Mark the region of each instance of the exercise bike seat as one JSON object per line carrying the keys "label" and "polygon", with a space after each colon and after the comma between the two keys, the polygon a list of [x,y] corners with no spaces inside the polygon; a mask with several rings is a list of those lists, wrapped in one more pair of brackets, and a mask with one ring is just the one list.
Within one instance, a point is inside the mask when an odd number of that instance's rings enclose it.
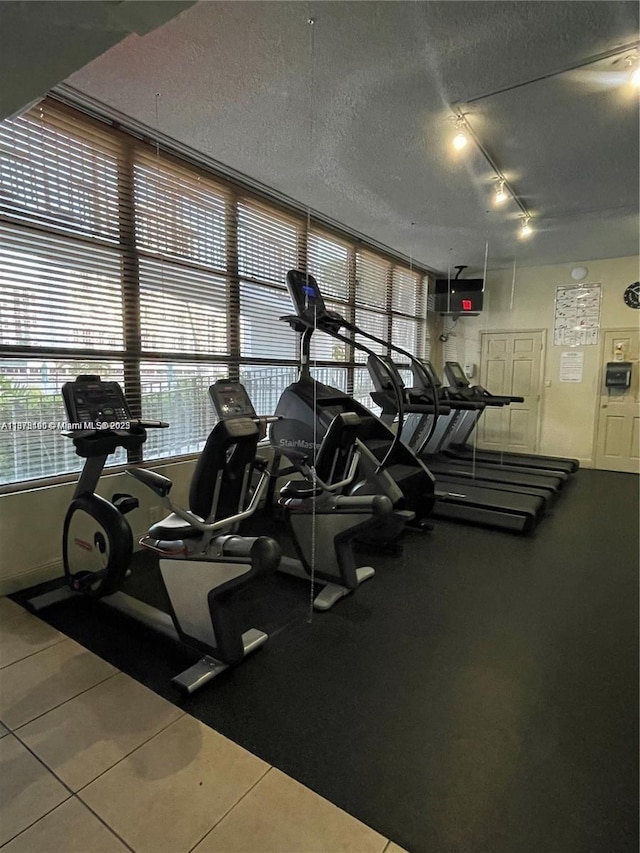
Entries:
{"label": "exercise bike seat", "polygon": [[312,498],[317,497],[323,493],[323,489],[319,485],[315,485],[312,481],[306,480],[293,480],[288,482],[281,488],[279,493],[282,500],[289,500],[304,501]]}
{"label": "exercise bike seat", "polygon": [[154,539],[172,541],[196,538],[202,535],[202,532],[196,528],[187,521],[181,518],[175,513],[171,513],[159,522],[152,525],[149,529],[147,535]]}

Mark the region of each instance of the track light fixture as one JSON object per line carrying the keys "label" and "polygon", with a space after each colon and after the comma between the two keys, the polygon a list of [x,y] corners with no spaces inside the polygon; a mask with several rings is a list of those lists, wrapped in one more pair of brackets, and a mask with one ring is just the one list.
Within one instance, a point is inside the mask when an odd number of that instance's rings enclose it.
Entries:
{"label": "track light fixture", "polygon": [[626,63],[632,70],[630,74],[629,81],[635,88],[640,88],[640,59],[637,55],[627,56]]}
{"label": "track light fixture", "polygon": [[527,239],[533,232],[531,225],[531,216],[525,203],[518,194],[473,129],[461,107],[454,107],[455,112],[448,117],[449,121],[453,122],[455,126],[455,134],[451,140],[452,147],[458,152],[465,148],[469,142],[473,142],[473,148],[480,153],[493,172],[494,176],[493,181],[494,190],[492,196],[492,203],[497,207],[503,205],[508,201],[514,203],[521,212],[521,226],[518,232],[518,238]]}
{"label": "track light fixture", "polygon": [[527,239],[533,234],[533,230],[530,224],[531,217],[528,215],[524,215],[521,222],[521,226],[518,235],[519,239]]}
{"label": "track light fixture", "polygon": [[450,117],[455,123],[456,132],[452,140],[452,146],[456,151],[460,151],[466,147],[469,141],[468,135],[466,131],[466,122],[463,115],[454,115]]}
{"label": "track light fixture", "polygon": [[493,199],[494,204],[499,205],[503,204],[507,200],[508,196],[505,187],[505,179],[501,177],[496,178],[497,184]]}

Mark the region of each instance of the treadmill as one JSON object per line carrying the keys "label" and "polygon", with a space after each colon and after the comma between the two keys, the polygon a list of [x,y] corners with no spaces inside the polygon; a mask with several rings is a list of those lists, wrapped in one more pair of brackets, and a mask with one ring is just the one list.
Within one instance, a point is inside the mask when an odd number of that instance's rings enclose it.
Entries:
{"label": "treadmill", "polygon": [[[477,462],[513,466],[525,466],[537,469],[564,473],[568,477],[579,469],[579,460],[568,458],[534,454],[473,449],[467,442],[477,423],[477,419],[469,419],[467,432],[458,433],[448,452],[459,458],[467,459],[474,453]],[[484,402],[490,405],[492,400],[505,401],[507,405],[514,402],[523,402],[523,397],[497,396],[492,394],[480,385],[471,386],[460,364],[456,362],[445,362],[445,375],[453,392],[463,400]]]}
{"label": "treadmill", "polygon": [[[553,503],[562,484],[560,479],[531,472],[505,471],[497,467],[455,463],[438,451],[449,431],[454,428],[457,420],[470,412],[482,411],[485,404],[446,399],[438,394],[438,405],[434,407],[433,390],[406,388],[395,361],[387,356],[380,356],[375,359],[369,358],[367,365],[376,390],[370,396],[382,409],[381,419],[391,426],[398,413],[398,405],[390,379],[390,373],[394,378],[394,383],[402,389],[404,416],[402,439],[427,465],[437,478],[444,478],[450,483],[461,485],[471,483],[485,488],[542,498],[545,509]],[[438,421],[432,429],[434,416]]]}
{"label": "treadmill", "polygon": [[398,419],[401,441],[425,462],[436,479],[435,486],[436,502],[432,513],[434,517],[456,520],[520,532],[528,532],[534,529],[553,497],[553,492],[550,488],[522,487],[509,483],[490,482],[474,478],[471,474],[453,466],[448,467],[452,470],[439,469],[437,463],[432,465],[432,457],[417,453],[417,449],[430,443],[436,425],[446,421],[457,410],[476,410],[479,404],[459,403],[452,407],[447,404],[425,402],[425,395],[421,393],[413,394],[412,389],[407,390],[395,364],[389,357],[372,354],[367,364],[376,388],[371,397],[382,409],[381,420],[390,427],[399,415],[398,389],[401,393],[402,417]]}
{"label": "treadmill", "polygon": [[[433,453],[437,452],[453,466],[467,470],[470,465],[476,468],[480,464],[483,468],[483,476],[499,482],[514,482],[531,485],[545,485],[556,492],[560,492],[571,475],[564,471],[556,469],[536,467],[512,460],[508,465],[502,462],[499,454],[490,458],[482,458],[476,447],[464,444],[464,438],[469,435],[486,406],[499,407],[508,405],[514,398],[492,395],[472,401],[465,399],[453,389],[443,387],[430,361],[417,360],[411,365],[416,386],[412,389],[414,393],[437,394],[439,400],[449,405],[466,403],[468,411],[459,411],[451,423],[444,430],[438,429],[435,434],[441,439],[436,445],[428,447],[428,452]],[[468,450],[461,452],[457,449],[461,444]],[[529,478],[533,476],[543,479],[536,481]]]}

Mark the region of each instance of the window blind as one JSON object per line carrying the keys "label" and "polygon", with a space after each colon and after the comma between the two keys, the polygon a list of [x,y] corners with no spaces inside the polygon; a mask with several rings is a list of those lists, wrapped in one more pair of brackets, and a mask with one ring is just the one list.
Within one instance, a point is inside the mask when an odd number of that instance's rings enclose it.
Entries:
{"label": "window blind", "polygon": [[[365,332],[366,332],[384,340],[388,340],[388,317],[385,313],[371,311],[355,307],[355,324]],[[356,336],[359,340],[375,353],[382,354],[386,354],[386,348],[380,344],[361,337]],[[355,355],[356,362],[366,362],[368,355],[364,352],[356,350]]]}
{"label": "window blind", "polygon": [[56,234],[21,228],[0,222],[0,344],[22,346],[56,348],[67,352],[90,349],[121,351],[123,347],[123,318],[119,253],[112,248],[63,238]]}
{"label": "window blind", "polygon": [[237,230],[238,272],[241,277],[251,278],[283,288],[285,287],[285,276],[288,271],[298,266],[298,247],[302,224],[273,212],[254,202],[241,199],[238,204],[237,213]]}
{"label": "window blind", "polygon": [[163,162],[151,153],[137,152],[133,171],[136,238],[137,247],[141,250],[170,258],[187,260],[199,263],[214,271],[226,273],[227,222],[226,209],[229,193],[215,183],[171,162]]}
{"label": "window blind", "polygon": [[[121,280],[122,258],[119,245],[120,146],[109,130],[44,102],[25,116],[0,123],[0,375],[0,422],[6,425],[0,432],[0,484],[28,481],[79,470],[83,460],[76,456],[71,442],[60,435],[60,428],[67,419],[60,393],[61,385],[82,373],[97,373],[108,379],[124,380],[124,318]],[[123,451],[109,458],[110,466],[125,462]]]}
{"label": "window blind", "polygon": [[108,130],[82,121],[68,111],[50,106],[45,100],[25,116],[0,122],[0,209],[17,221],[31,223],[72,234],[91,237],[117,244],[119,237],[118,183],[120,146]]}
{"label": "window blind", "polygon": [[[80,373],[94,373],[123,383],[134,413],[170,421],[169,430],[151,431],[142,452],[147,460],[166,459],[199,451],[214,420],[207,387],[218,378],[239,374],[260,412],[272,412],[283,389],[298,376],[296,334],[278,318],[293,311],[284,280],[291,268],[307,269],[317,278],[329,307],[384,339],[392,328],[393,338],[419,348],[429,335],[420,303],[422,276],[346,235],[336,233],[245,188],[48,98],[21,118],[0,122],[0,419],[55,422],[64,420],[60,386]],[[0,431],[0,486],[77,471],[81,463],[70,444],[52,430],[30,431],[28,435]],[[311,345],[316,378],[342,390],[352,389],[369,406],[369,376],[350,346],[318,334]],[[111,460],[112,465],[126,462],[123,452]]]}
{"label": "window blind", "polygon": [[228,354],[227,304],[228,300],[227,283],[224,278],[202,271],[150,259],[141,259],[139,266],[141,347],[145,351],[208,355],[220,357]]}
{"label": "window blind", "polygon": [[295,360],[297,352],[296,337],[288,325],[278,318],[292,313],[291,302],[285,290],[272,288],[251,282],[240,281],[240,349],[243,360],[266,359],[272,360],[276,354],[281,359]]}
{"label": "window blind", "polygon": [[356,269],[355,298],[356,304],[386,310],[387,305],[388,276],[390,269],[390,263],[367,252],[358,251],[356,255]]}
{"label": "window blind", "polygon": [[417,304],[418,286],[420,277],[412,271],[398,267],[394,267],[392,277],[392,311],[402,313],[410,316],[415,317],[417,312]]}
{"label": "window blind", "polygon": [[325,301],[334,300],[342,304],[348,303],[349,297],[348,277],[349,273],[349,246],[336,239],[320,232],[311,231],[308,236],[307,251],[307,268],[309,273],[313,275],[320,284]]}

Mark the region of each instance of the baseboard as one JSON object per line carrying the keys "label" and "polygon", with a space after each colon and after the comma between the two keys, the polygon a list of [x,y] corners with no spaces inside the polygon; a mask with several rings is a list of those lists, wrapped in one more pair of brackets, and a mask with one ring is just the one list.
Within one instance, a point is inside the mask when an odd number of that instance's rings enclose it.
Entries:
{"label": "baseboard", "polygon": [[0,596],[5,596],[31,587],[62,576],[63,574],[63,566],[61,560],[57,560],[42,566],[0,579]]}

